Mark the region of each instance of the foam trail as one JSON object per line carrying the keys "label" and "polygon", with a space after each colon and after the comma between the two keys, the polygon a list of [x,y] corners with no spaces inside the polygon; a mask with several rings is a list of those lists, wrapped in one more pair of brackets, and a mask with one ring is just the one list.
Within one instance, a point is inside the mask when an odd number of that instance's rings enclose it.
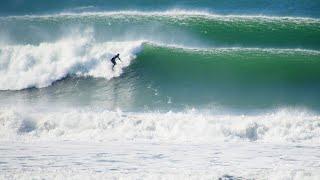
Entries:
{"label": "foam trail", "polygon": [[[1,46],[0,49],[0,90],[18,90],[31,87],[38,87],[36,88],[46,87],[52,84],[52,83],[69,75],[100,77],[108,79],[119,76],[122,72],[123,68],[129,65],[131,60],[135,58],[135,54],[141,49],[142,41],[120,42],[114,42],[96,43],[93,38],[83,37],[71,37],[69,38],[65,38],[53,43],[41,43],[38,45],[23,45]],[[112,72],[112,63],[108,60],[117,53],[120,53],[122,61]]]}

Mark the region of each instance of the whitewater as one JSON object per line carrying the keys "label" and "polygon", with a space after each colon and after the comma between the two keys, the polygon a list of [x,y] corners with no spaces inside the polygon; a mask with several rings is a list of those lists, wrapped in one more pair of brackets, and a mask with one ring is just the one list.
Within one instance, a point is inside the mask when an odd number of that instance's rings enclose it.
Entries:
{"label": "whitewater", "polygon": [[[320,179],[320,45],[317,39],[320,35],[319,7],[317,3],[293,4],[282,4],[292,11],[277,6],[280,2],[276,1],[263,8],[258,5],[247,7],[242,1],[234,4],[238,7],[244,7],[236,11],[235,7],[223,3],[202,1],[198,2],[167,1],[160,5],[144,2],[128,2],[119,6],[118,2],[83,2],[79,4],[66,1],[60,6],[31,2],[34,8],[21,1],[17,9],[12,9],[11,2],[6,2],[0,11],[0,179],[174,179]],[[110,59],[118,52],[121,58],[113,71]],[[260,4],[265,5],[269,3],[262,0]],[[38,6],[46,10],[38,10]]]}
{"label": "whitewater", "polygon": [[[63,39],[54,43],[42,43],[37,46],[29,45],[17,45],[1,47],[1,68],[2,66],[0,85],[0,90],[18,90],[33,87],[39,88],[49,86],[55,81],[65,78],[68,75],[86,76],[99,77],[108,79],[119,76],[121,73],[123,68],[129,65],[130,61],[134,58],[136,53],[141,49],[142,41],[128,42],[117,42],[95,43],[89,38],[73,37],[71,38]],[[113,72],[109,60],[116,52],[121,52],[123,61]]]}

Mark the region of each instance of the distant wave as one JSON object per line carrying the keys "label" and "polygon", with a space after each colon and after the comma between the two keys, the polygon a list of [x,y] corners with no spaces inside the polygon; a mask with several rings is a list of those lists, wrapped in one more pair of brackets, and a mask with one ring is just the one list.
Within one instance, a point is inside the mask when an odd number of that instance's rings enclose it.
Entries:
{"label": "distant wave", "polygon": [[170,9],[172,10],[160,11],[133,11],[135,10],[127,11],[118,11],[84,12],[63,12],[54,14],[34,15],[7,16],[0,17],[0,19],[13,18],[22,18],[20,19],[27,18],[49,18],[66,17],[70,17],[99,16],[118,16],[122,15],[137,16],[162,16],[175,17],[175,16],[183,18],[184,17],[201,17],[213,19],[220,19],[222,18],[226,20],[236,19],[240,18],[241,19],[254,19],[287,20],[299,20],[319,22],[320,20],[317,18],[306,17],[286,16],[277,16],[257,15],[253,15],[233,14],[227,15],[217,14],[207,11],[188,10],[180,9]]}
{"label": "distant wave", "polygon": [[[0,41],[3,39],[13,39],[13,43],[20,44],[38,44],[45,41],[55,41],[64,37],[60,34],[65,34],[78,28],[89,27],[94,29],[96,38],[103,41],[133,41],[141,39],[145,39],[149,41],[163,42],[165,44],[182,44],[186,46],[221,47],[232,47],[237,46],[255,48],[253,47],[266,48],[295,48],[319,50],[320,44],[317,40],[320,35],[320,20],[313,18],[269,16],[222,15],[218,15],[200,11],[170,10],[172,11],[158,12],[130,11],[104,12],[70,13],[63,13],[47,15],[36,15],[0,17],[0,26],[4,26],[0,32]],[[17,24],[24,24],[24,26],[18,28]],[[22,32],[29,37],[21,36]]]}

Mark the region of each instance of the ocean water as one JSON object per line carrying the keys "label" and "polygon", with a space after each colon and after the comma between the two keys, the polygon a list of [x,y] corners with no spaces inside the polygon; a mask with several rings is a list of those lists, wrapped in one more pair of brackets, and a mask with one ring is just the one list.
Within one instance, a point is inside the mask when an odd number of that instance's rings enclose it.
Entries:
{"label": "ocean water", "polygon": [[[68,0],[58,3],[51,0],[36,1],[27,0],[23,1],[4,1],[0,7],[0,179],[95,179],[99,178],[126,179],[320,179],[320,3],[313,0],[269,1],[265,0],[215,1],[142,1],[110,1]],[[112,71],[110,59],[118,52],[121,59]]]}

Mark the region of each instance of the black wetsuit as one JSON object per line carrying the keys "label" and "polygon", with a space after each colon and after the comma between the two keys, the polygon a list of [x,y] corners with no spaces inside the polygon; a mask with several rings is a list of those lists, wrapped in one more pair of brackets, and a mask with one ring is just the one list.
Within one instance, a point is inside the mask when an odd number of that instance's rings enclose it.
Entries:
{"label": "black wetsuit", "polygon": [[116,59],[119,58],[117,59],[121,60],[119,56],[119,54],[117,54],[117,55],[111,58],[111,61],[113,64],[112,70],[116,64]]}
{"label": "black wetsuit", "polygon": [[116,58],[114,56],[111,60],[111,61],[113,64],[114,67],[116,64]]}

